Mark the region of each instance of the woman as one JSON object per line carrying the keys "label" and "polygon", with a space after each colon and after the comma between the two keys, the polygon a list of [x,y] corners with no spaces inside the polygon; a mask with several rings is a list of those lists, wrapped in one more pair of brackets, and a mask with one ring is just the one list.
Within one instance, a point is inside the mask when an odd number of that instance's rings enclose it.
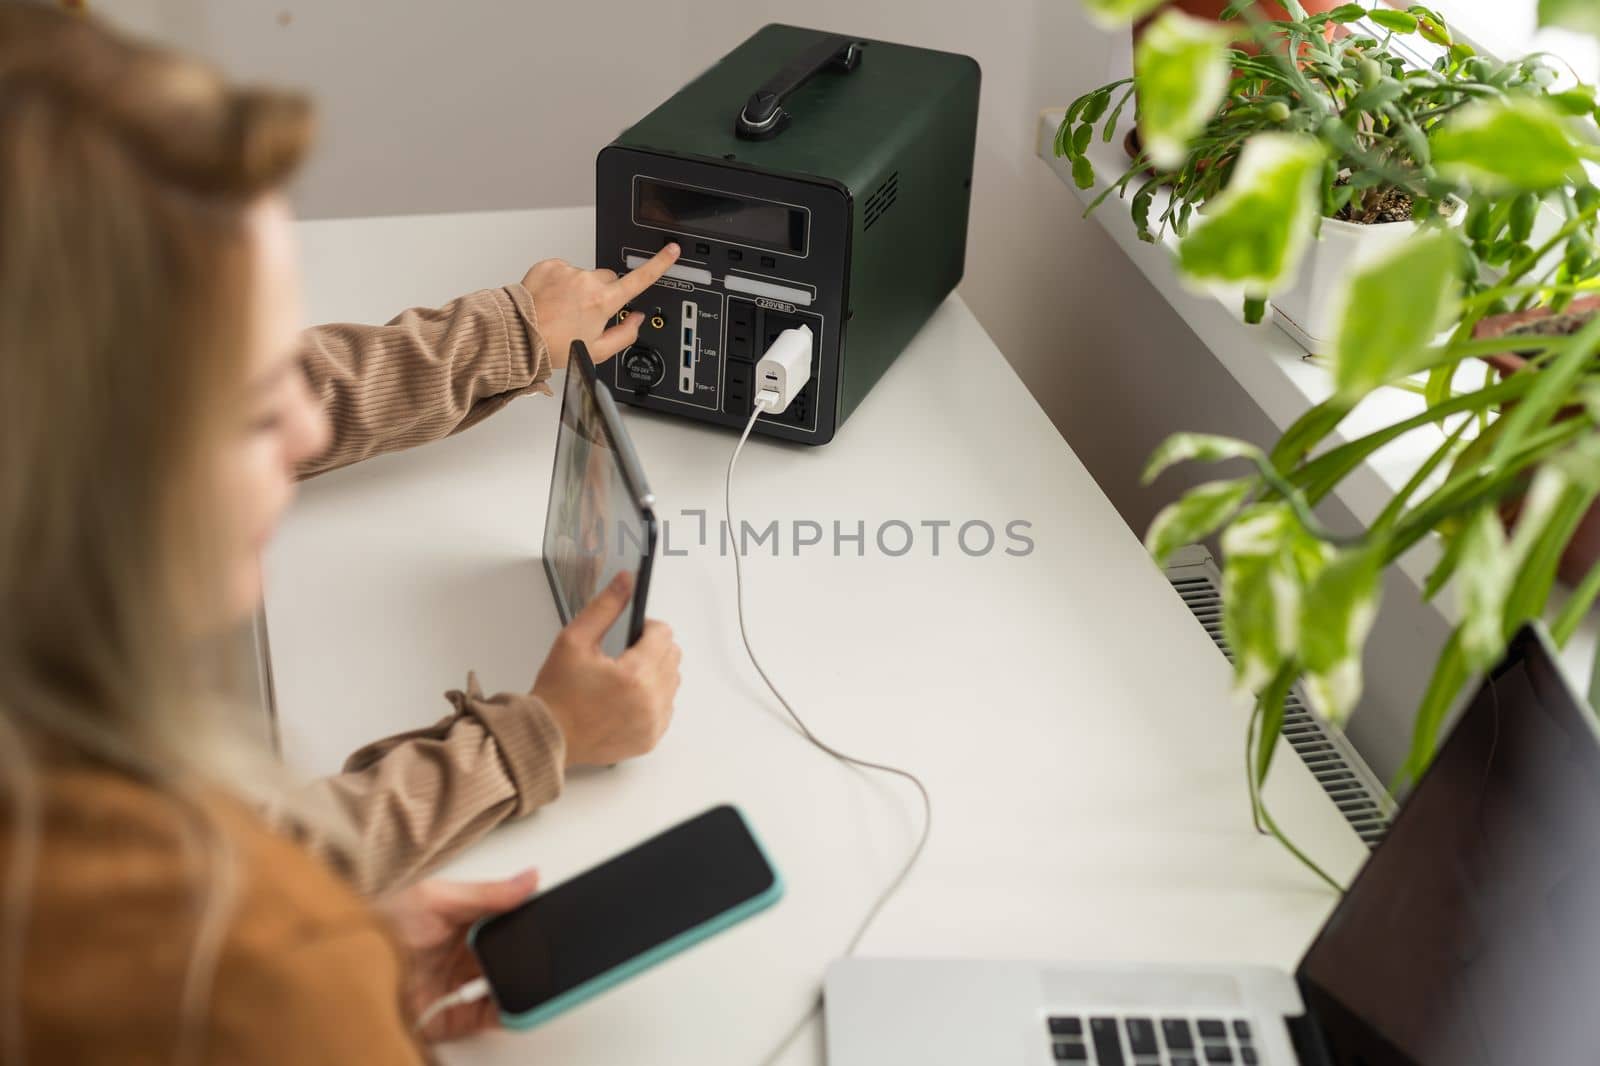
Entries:
{"label": "woman", "polygon": [[[91,24],[39,6],[0,3],[0,890],[0,1063],[412,1063],[425,1056],[409,1030],[418,1009],[474,975],[460,936],[471,920],[516,904],[534,888],[531,874],[493,885],[420,884],[373,910],[315,857],[262,820],[258,804],[289,802],[270,759],[214,696],[218,638],[259,602],[258,552],[291,494],[293,473],[336,446],[302,369],[289,215],[278,192],[298,164],[308,142],[309,110],[298,96],[230,89],[204,68],[122,42]],[[618,692],[672,693],[678,653],[661,627],[618,661],[604,659],[591,641],[627,596],[619,587],[564,631],[533,690],[558,726]],[[485,1003],[446,1014],[433,1036],[464,1033],[489,1022]],[[603,729],[592,729],[585,744],[604,752]]]}

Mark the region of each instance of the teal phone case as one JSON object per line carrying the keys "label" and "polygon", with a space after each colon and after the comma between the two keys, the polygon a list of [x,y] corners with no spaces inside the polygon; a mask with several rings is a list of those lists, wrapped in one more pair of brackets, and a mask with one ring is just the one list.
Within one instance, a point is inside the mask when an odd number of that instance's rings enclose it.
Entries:
{"label": "teal phone case", "polygon": [[[500,1020],[506,1028],[521,1030],[531,1029],[643,972],[648,969],[770,907],[782,897],[785,888],[782,876],[741,809],[733,807],[773,876],[772,885],[765,891],[696,926],[686,930],[617,966],[594,977],[530,1011],[519,1014],[500,1013]],[[489,919],[483,919],[472,926],[468,934],[468,945],[474,945],[480,927]]]}

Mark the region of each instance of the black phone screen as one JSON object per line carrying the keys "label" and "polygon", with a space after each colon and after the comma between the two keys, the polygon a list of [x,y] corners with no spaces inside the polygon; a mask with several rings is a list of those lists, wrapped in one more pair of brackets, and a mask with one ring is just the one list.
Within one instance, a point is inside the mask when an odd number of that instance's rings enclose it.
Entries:
{"label": "black phone screen", "polygon": [[732,806],[720,806],[670,829],[539,895],[522,906],[484,922],[474,939],[474,947],[499,1007],[508,1014],[523,1014],[772,889],[776,877],[739,813]]}

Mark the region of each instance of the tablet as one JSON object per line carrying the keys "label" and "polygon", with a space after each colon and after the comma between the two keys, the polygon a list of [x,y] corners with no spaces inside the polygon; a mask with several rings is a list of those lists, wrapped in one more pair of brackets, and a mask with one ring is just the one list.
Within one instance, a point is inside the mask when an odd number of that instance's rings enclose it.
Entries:
{"label": "tablet", "polygon": [[654,501],[609,390],[597,380],[595,368],[583,342],[572,343],[567,369],[543,543],[544,565],[563,626],[568,623],[623,569],[635,574],[632,601],[604,636],[601,647],[614,658],[639,638],[643,625],[657,526],[653,511]]}

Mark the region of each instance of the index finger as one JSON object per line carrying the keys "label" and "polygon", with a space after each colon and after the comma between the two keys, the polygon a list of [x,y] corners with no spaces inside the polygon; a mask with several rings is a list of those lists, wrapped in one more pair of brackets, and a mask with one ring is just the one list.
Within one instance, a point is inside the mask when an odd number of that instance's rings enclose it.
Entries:
{"label": "index finger", "polygon": [[632,301],[657,282],[677,259],[681,248],[675,243],[669,243],[647,261],[612,283],[619,298],[619,305]]}

